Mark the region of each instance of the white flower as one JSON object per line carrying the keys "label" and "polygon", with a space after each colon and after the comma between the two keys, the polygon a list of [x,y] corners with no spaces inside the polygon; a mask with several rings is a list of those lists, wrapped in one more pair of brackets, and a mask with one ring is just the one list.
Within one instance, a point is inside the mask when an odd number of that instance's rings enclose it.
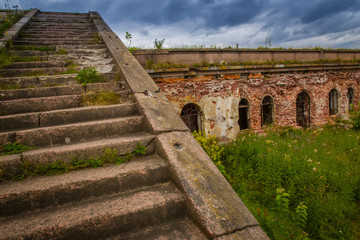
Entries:
{"label": "white flower", "polygon": [[308,162],[312,162],[312,160],[310,159],[307,160]]}
{"label": "white flower", "polygon": [[314,167],[313,170],[315,173],[317,169]]}

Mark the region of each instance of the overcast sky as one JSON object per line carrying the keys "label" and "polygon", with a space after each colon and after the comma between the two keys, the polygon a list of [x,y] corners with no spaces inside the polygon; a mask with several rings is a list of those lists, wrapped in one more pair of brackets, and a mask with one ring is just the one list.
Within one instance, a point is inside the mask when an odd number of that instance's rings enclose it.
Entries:
{"label": "overcast sky", "polygon": [[86,12],[90,11],[98,11],[111,28],[125,42],[125,32],[131,33],[133,38],[132,45],[142,47],[152,48],[154,39],[165,39],[164,46],[169,47],[200,45],[204,44],[207,46],[214,45],[222,47],[239,45],[244,48],[255,48],[265,45],[265,38],[271,38],[271,47],[288,47],[299,48],[303,47],[360,48],[360,0],[225,0],[10,0],[13,4],[17,4],[22,8],[37,8],[43,11]]}

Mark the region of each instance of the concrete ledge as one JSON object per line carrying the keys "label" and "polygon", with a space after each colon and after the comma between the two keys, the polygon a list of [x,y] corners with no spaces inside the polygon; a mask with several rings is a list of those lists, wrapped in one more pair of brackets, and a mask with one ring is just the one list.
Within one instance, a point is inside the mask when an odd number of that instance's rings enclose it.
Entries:
{"label": "concrete ledge", "polygon": [[97,12],[90,12],[90,15],[98,29],[101,36],[104,42],[107,46],[120,71],[123,79],[131,90],[136,93],[142,93],[146,91],[156,91],[160,88],[156,84],[139,63],[133,56],[121,41],[115,33],[113,33]]}
{"label": "concrete ledge", "polygon": [[140,111],[145,115],[147,123],[147,128],[157,134],[160,133],[172,131],[189,131],[189,129],[179,117],[175,112],[172,106],[166,98],[162,93],[154,93],[148,92],[148,95],[141,93],[135,93],[134,95],[137,102],[139,106]]}
{"label": "concrete ledge", "polygon": [[269,239],[260,227],[256,226],[258,227],[254,227],[243,229],[245,230],[237,231],[237,232],[222,236],[222,237],[216,238],[213,240],[230,240],[234,239],[239,240],[249,240],[247,239],[256,240],[264,240]]}
{"label": "concrete ledge", "polygon": [[0,40],[0,48],[6,47],[7,42],[10,40],[14,39],[22,29],[31,19],[39,10],[37,9],[32,9],[23,17],[16,23],[6,32],[4,37]]}
{"label": "concrete ledge", "polygon": [[[220,237],[246,228],[259,226],[256,220],[215,166],[211,160],[192,136],[190,132],[173,132],[158,135],[157,140],[158,154],[169,160],[172,177],[187,197],[187,206],[192,217],[207,235],[209,238]],[[240,239],[238,238],[225,238],[228,239]],[[265,236],[261,229],[261,233]]]}

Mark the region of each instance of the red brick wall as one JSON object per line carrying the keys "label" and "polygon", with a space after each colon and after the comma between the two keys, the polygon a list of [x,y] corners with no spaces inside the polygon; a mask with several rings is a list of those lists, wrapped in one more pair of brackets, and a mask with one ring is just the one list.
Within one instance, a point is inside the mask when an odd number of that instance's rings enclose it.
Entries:
{"label": "red brick wall", "polygon": [[354,88],[354,102],[358,105],[360,92],[360,70],[346,71],[293,72],[283,73],[249,74],[219,76],[216,78],[212,76],[198,77],[190,79],[177,78],[159,79],[155,80],[163,92],[173,104],[174,108],[180,113],[183,106],[188,103],[196,103],[202,111],[202,123],[203,129],[209,134],[214,134],[220,137],[234,138],[239,131],[238,120],[238,105],[241,98],[246,98],[250,104],[251,128],[255,130],[261,130],[261,111],[260,107],[263,99],[267,95],[272,97],[274,101],[274,117],[276,125],[289,126],[296,126],[296,100],[297,96],[301,91],[305,91],[309,94],[311,101],[311,125],[313,126],[327,122],[329,118],[329,93],[331,89],[337,89],[340,95],[339,114],[343,116],[346,112],[348,87]]}

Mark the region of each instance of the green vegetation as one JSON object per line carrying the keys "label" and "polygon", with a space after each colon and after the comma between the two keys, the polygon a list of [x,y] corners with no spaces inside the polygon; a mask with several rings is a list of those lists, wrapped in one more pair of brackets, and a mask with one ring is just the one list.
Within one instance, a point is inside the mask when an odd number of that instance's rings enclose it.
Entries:
{"label": "green vegetation", "polygon": [[145,69],[159,69],[176,68],[186,68],[190,66],[183,64],[175,64],[168,61],[164,63],[155,63],[155,62],[151,60],[147,60],[146,63]]}
{"label": "green vegetation", "polygon": [[125,37],[127,41],[127,48],[130,48],[131,44],[132,34],[128,32],[126,32]]}
{"label": "green vegetation", "polygon": [[66,49],[62,48],[61,47],[58,51],[57,50],[55,54],[60,55],[66,55],[67,53]]}
{"label": "green vegetation", "polygon": [[3,144],[0,148],[0,154],[1,156],[6,155],[16,154],[21,153],[25,151],[27,151],[31,149],[30,147],[22,144],[20,143],[15,142],[11,143]]}
{"label": "green vegetation", "polygon": [[58,161],[46,163],[36,164],[31,163],[27,162],[23,162],[22,169],[22,173],[18,176],[13,179],[18,181],[22,180],[31,176],[42,176],[57,175],[86,168],[96,168],[104,166],[106,164],[120,164],[125,163],[131,160],[136,156],[146,155],[146,147],[139,142],[134,150],[134,151],[125,155],[120,156],[115,148],[105,148],[101,157],[95,158],[89,158],[81,159],[77,156],[73,158],[70,162],[62,161]]}
{"label": "green vegetation", "polygon": [[[300,130],[289,128],[270,128],[265,135],[260,135],[250,132],[242,132],[235,141],[220,147],[214,137],[207,138],[203,135],[194,134],[197,139],[227,179],[237,193],[257,219],[264,230],[271,239],[353,239],[357,233],[353,229],[359,229],[360,220],[357,216],[360,197],[360,132],[353,129],[348,130],[337,125],[331,125],[315,130]],[[355,119],[359,120],[359,114]]]}
{"label": "green vegetation", "polygon": [[92,91],[88,91],[84,93],[83,93],[81,97],[81,105],[84,106],[94,106],[107,105],[118,104],[122,102],[121,96],[118,94],[112,91],[102,91],[98,92]]}
{"label": "green vegetation", "polygon": [[165,41],[165,39],[159,40],[155,39],[154,41],[154,45],[155,49],[162,49],[163,45]]}
{"label": "green vegetation", "polygon": [[358,109],[356,110],[354,110],[350,112],[350,122],[355,130],[360,130],[360,104],[359,102]]}
{"label": "green vegetation", "polygon": [[16,50],[22,50],[39,51],[56,51],[56,47],[50,46],[40,46],[24,45],[15,45],[14,48]]}
{"label": "green vegetation", "polygon": [[94,67],[87,67],[89,68],[84,68],[84,69],[80,71],[76,77],[77,82],[80,84],[87,85],[85,84],[92,83],[96,83],[100,81],[103,77],[99,75],[98,74]]}
{"label": "green vegetation", "polygon": [[94,44],[101,44],[102,43],[102,39],[100,35],[99,34],[95,34],[92,36],[92,40],[91,43]]}
{"label": "green vegetation", "polygon": [[22,13],[21,13],[17,11],[8,11],[5,17],[1,16],[0,17],[0,37],[3,37],[6,33],[7,30],[11,28],[11,26],[21,19],[24,15],[23,11]]}

